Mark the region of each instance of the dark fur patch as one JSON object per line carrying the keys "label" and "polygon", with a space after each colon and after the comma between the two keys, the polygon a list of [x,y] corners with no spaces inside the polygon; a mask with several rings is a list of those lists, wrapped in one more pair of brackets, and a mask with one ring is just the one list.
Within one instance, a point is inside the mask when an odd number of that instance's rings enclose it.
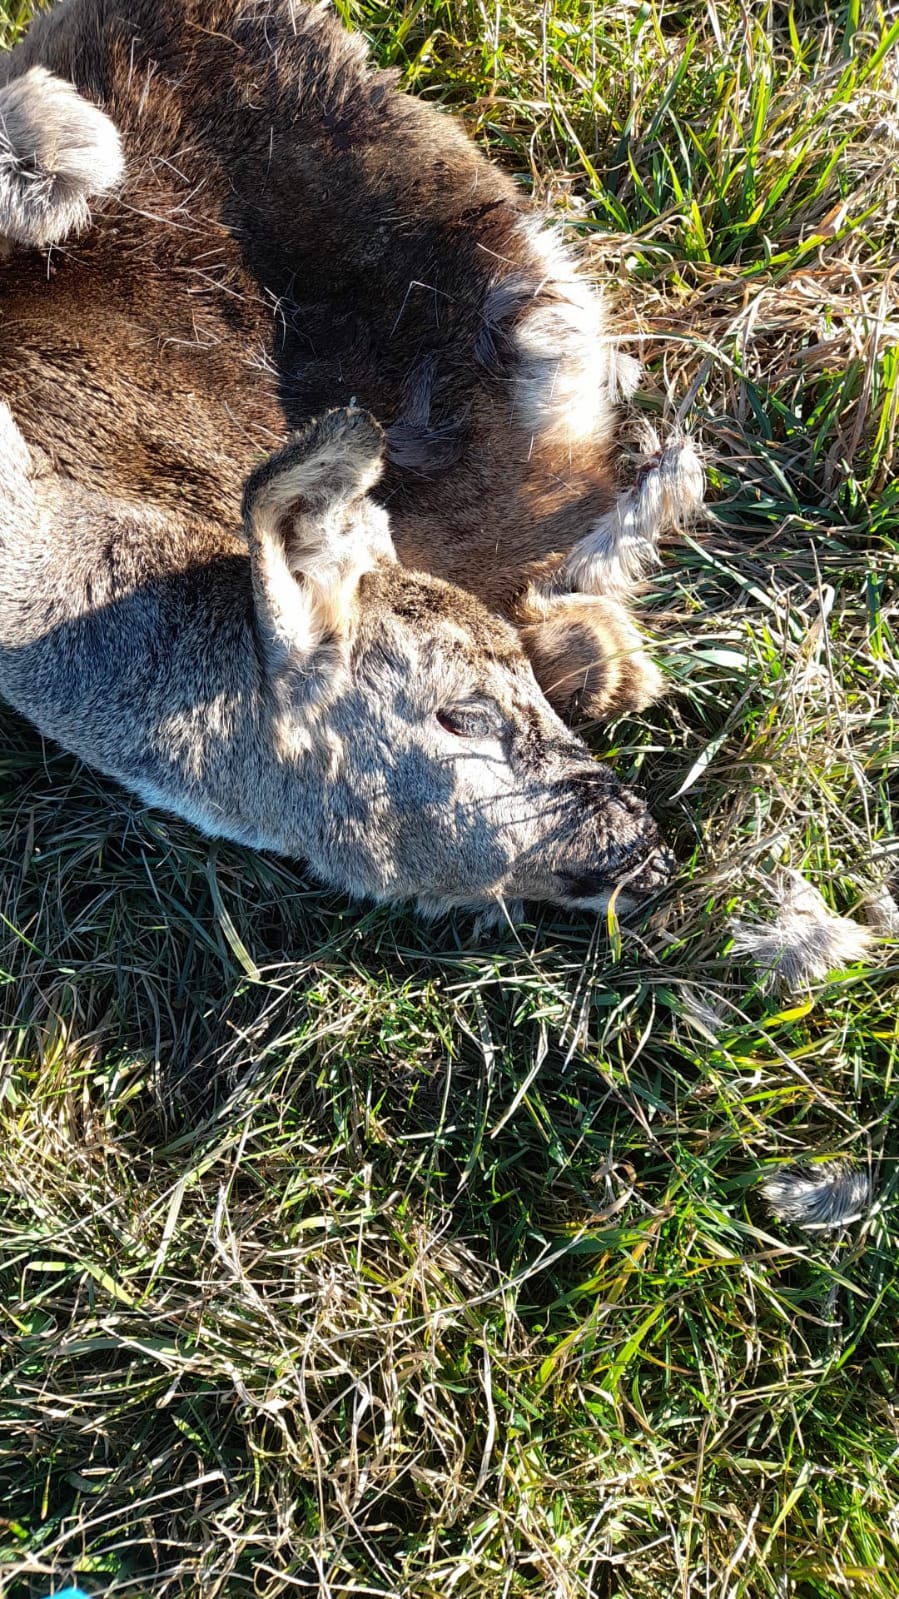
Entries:
{"label": "dark fur patch", "polygon": [[439,357],[436,352],[430,352],[411,369],[404,385],[404,413],[387,429],[387,456],[393,464],[414,472],[433,475],[447,470],[458,461],[463,449],[463,429],[459,419],[432,420],[432,407],[437,386]]}
{"label": "dark fur patch", "polygon": [[[453,631],[440,639],[440,648],[446,655],[455,654],[475,670],[486,652],[494,663],[520,669],[524,661],[524,654],[515,632],[509,624],[490,614],[474,596],[421,573],[411,573],[399,566],[380,566],[374,571],[364,574],[360,581],[360,614],[363,618],[380,604],[425,637],[437,621],[453,623]],[[360,638],[360,647],[367,648],[367,642]]]}
{"label": "dark fur patch", "polygon": [[[426,623],[435,619],[459,620],[463,624],[470,620],[467,614],[469,607],[464,602],[460,608],[458,592],[449,587],[417,575],[410,582],[410,575],[401,569],[381,569],[377,573],[366,575],[362,580],[363,585],[372,586],[376,585],[379,597],[386,601],[395,614],[411,624]],[[475,600],[470,599],[471,614],[480,622],[480,608]]]}
{"label": "dark fur patch", "polygon": [[512,334],[515,323],[525,311],[535,303],[540,285],[516,276],[495,281],[489,288],[483,302],[481,325],[475,343],[475,358],[488,376],[496,381],[509,377],[514,358]]}
{"label": "dark fur patch", "polygon": [[431,476],[447,471],[459,461],[463,450],[463,435],[459,425],[450,423],[434,428],[427,427],[417,428],[402,419],[387,429],[387,455],[392,464],[405,470]]}

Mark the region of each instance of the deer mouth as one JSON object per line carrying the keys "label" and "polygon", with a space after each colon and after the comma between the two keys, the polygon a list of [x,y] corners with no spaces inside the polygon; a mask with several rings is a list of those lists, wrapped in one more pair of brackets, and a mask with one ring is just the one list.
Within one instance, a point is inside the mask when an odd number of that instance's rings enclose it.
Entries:
{"label": "deer mouth", "polygon": [[656,895],[666,888],[673,876],[676,863],[671,851],[665,845],[656,844],[631,851],[612,867],[557,874],[564,903],[586,908],[605,909],[616,889],[626,900],[638,901]]}

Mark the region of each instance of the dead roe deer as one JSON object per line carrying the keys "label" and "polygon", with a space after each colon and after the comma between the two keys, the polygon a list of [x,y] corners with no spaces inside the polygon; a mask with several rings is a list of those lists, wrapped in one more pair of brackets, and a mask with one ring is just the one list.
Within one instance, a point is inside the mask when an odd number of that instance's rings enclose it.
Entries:
{"label": "dead roe deer", "polygon": [[597,906],[619,882],[639,893],[664,881],[669,862],[644,804],[598,763],[558,717],[607,715],[648,703],[659,685],[623,599],[653,557],[657,532],[694,510],[703,486],[695,454],[679,439],[646,462],[629,491],[617,493],[610,468],[616,398],[634,387],[637,371],[605,327],[600,302],[555,237],[449,117],[402,93],[325,10],[273,0],[62,0],[0,64],[0,691],[49,735],[140,794],[214,833],[304,857],[323,880],[378,898],[414,898],[425,909],[534,899]]}

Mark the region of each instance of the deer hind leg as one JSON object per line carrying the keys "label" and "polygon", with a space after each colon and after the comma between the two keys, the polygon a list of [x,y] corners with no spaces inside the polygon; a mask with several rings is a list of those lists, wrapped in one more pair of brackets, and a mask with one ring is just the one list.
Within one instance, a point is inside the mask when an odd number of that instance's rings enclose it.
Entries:
{"label": "deer hind leg", "polygon": [[598,720],[644,709],[664,692],[664,679],[647,652],[627,607],[628,597],[658,558],[658,538],[672,528],[689,526],[702,512],[704,472],[691,440],[675,433],[664,447],[652,440],[655,447],[641,462],[632,486],[618,494],[611,508],[568,554],[543,585],[533,584],[519,605],[519,627],[538,680],[557,712],[568,720]]}
{"label": "deer hind leg", "polygon": [[664,445],[647,429],[648,451],[639,463],[632,486],[618,493],[611,508],[569,552],[554,575],[554,585],[565,591],[627,597],[658,561],[658,539],[672,530],[691,527],[703,513],[704,475],[702,464],[690,439],[676,431]]}
{"label": "deer hind leg", "polygon": [[647,653],[643,639],[624,605],[610,597],[575,594],[546,595],[532,586],[518,604],[515,621],[540,686],[555,711],[568,722],[603,720],[644,709],[663,693],[663,677]]}
{"label": "deer hind leg", "polygon": [[121,182],[124,166],[119,134],[111,119],[77,92],[72,85],[36,66],[0,89],[0,247],[4,254],[17,247],[47,247],[84,230],[90,222],[89,199],[109,193]]}
{"label": "deer hind leg", "polygon": [[[701,516],[705,474],[691,439],[675,431],[664,445],[647,426],[632,485],[617,492],[610,506],[569,550],[545,564],[536,563],[516,617],[538,679],[554,706],[565,718],[601,718],[643,708],[660,695],[663,679],[646,653],[626,602],[658,559],[658,539],[673,528],[689,526]],[[532,442],[567,449],[575,463],[593,463],[601,474],[616,436],[618,401],[629,399],[639,380],[639,364],[620,352],[601,299],[553,231],[525,221],[519,241],[528,269],[501,272],[485,297],[477,355],[482,365],[509,386],[512,423],[532,434]]]}

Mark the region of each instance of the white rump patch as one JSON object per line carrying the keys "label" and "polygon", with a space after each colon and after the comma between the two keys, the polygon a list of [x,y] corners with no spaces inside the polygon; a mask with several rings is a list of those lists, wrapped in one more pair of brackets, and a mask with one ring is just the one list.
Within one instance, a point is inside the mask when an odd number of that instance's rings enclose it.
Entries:
{"label": "white rump patch", "polygon": [[704,489],[704,471],[692,440],[677,432],[663,448],[653,434],[654,452],[639,464],[633,486],[619,495],[611,509],[601,517],[591,532],[574,547],[559,570],[557,583],[578,592],[593,594],[623,594],[633,589],[657,560],[657,541],[666,531],[692,525],[702,513]]}
{"label": "white rump patch", "polygon": [[606,442],[612,435],[615,405],[632,394],[640,381],[640,363],[618,351],[607,331],[602,300],[596,288],[578,272],[574,258],[553,228],[528,220],[520,226],[540,277],[514,275],[498,281],[488,293],[484,311],[487,336],[515,317],[509,332],[514,416],[522,427],[540,437],[573,445],[587,441]]}
{"label": "white rump patch", "polygon": [[81,96],[72,85],[35,66],[0,90],[0,236],[14,245],[43,248],[84,230],[90,222],[89,199],[115,190],[124,175],[124,164],[119,133],[109,116]]}

